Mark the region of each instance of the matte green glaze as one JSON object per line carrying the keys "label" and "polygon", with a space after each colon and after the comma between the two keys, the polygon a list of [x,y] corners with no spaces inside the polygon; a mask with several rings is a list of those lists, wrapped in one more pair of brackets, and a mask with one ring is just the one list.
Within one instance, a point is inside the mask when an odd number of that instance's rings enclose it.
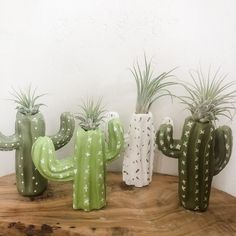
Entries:
{"label": "matte green glaze", "polygon": [[162,124],[156,135],[156,142],[158,145],[159,150],[169,157],[178,158],[179,180],[179,198],[182,206],[190,210],[204,211],[208,208],[211,186],[213,176],[219,173],[226,165],[230,159],[232,148],[232,133],[230,127],[224,126],[215,129],[213,124],[211,122],[203,123],[194,121],[191,117],[185,120],[184,126],[181,140],[173,140],[173,126],[170,124]]}
{"label": "matte green glaze", "polygon": [[[5,151],[16,150],[15,158],[16,178],[16,185],[19,193],[25,196],[35,196],[39,195],[46,189],[47,185],[47,180],[43,177],[41,175],[35,167],[32,160],[31,151],[32,146],[36,139],[41,136],[45,136],[45,123],[42,114],[39,112],[34,115],[25,115],[17,111],[16,117],[15,130],[15,134],[9,137],[7,137],[0,133],[0,150]],[[69,142],[73,134],[75,124],[73,116],[69,113],[63,113],[61,116],[61,126],[59,132],[55,135],[51,137],[54,145],[57,150]]]}
{"label": "matte green glaze", "polygon": [[124,141],[123,138],[123,129],[118,119],[111,119],[108,124],[108,143],[105,142],[104,134],[100,129],[87,131],[80,128],[78,128],[76,136],[74,155],[62,160],[57,160],[55,157],[55,152],[53,144],[50,138],[44,137],[39,137],[33,146],[32,151],[33,160],[37,169],[46,178],[53,181],[68,181],[73,180],[73,209],[81,209],[88,211],[95,209],[100,209],[106,205],[106,163],[114,159],[122,150]]}

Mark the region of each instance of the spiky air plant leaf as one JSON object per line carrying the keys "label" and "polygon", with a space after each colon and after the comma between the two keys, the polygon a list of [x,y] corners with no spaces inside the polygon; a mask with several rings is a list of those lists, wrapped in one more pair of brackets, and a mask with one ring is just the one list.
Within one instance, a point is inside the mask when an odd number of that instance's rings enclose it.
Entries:
{"label": "spiky air plant leaf", "polygon": [[233,112],[235,112],[236,94],[236,90],[232,89],[236,83],[235,81],[229,82],[225,82],[226,75],[221,73],[219,68],[212,75],[210,67],[207,76],[204,75],[201,69],[194,71],[190,72],[190,75],[194,83],[184,82],[180,83],[184,87],[188,94],[187,96],[180,96],[179,98],[183,104],[187,105],[187,109],[191,112],[192,116],[195,121],[206,122],[219,120],[218,119],[219,116],[224,116],[232,120],[233,116]]}
{"label": "spiky air plant leaf", "polygon": [[152,66],[152,62],[150,61],[148,62],[146,57],[144,54],[144,68],[142,71],[140,65],[138,62],[133,67],[131,71],[135,79],[137,90],[136,113],[139,114],[143,114],[148,113],[151,106],[156,100],[164,96],[171,95],[171,93],[168,89],[169,86],[177,84],[174,82],[168,81],[167,79],[174,76],[170,74],[175,70],[175,68],[167,72],[165,72],[161,74],[156,77],[153,74]]}
{"label": "spiky air plant leaf", "polygon": [[75,115],[75,119],[76,117],[79,121],[79,125],[82,126],[80,127],[87,131],[89,130],[93,130],[97,129],[100,125],[104,117],[105,109],[104,111],[104,106],[102,106],[102,99],[99,99],[96,103],[92,98],[88,98],[86,101],[82,101],[82,105],[80,106],[81,110],[78,114]]}
{"label": "spiky air plant leaf", "polygon": [[21,113],[25,115],[33,115],[39,112],[40,105],[41,106],[46,105],[42,103],[37,103],[38,99],[47,94],[44,94],[36,95],[36,87],[32,92],[32,89],[30,85],[27,90],[28,91],[22,91],[20,88],[19,91],[18,91],[13,88],[13,92],[10,94],[15,98],[13,99],[8,99],[16,103],[17,105],[16,109]]}

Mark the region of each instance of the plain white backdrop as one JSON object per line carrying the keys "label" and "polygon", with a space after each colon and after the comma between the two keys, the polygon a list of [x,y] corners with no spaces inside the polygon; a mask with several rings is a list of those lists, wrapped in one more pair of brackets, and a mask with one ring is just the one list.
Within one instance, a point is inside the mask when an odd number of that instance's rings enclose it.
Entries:
{"label": "plain white backdrop", "polygon": [[[48,105],[41,109],[46,121],[48,134],[55,133],[59,127],[59,115],[64,111],[76,112],[81,99],[87,96],[99,97],[103,96],[107,109],[118,111],[126,129],[135,107],[136,91],[134,79],[128,69],[137,59],[141,60],[145,51],[149,58],[153,58],[156,74],[163,72],[178,66],[175,74],[178,78],[186,81],[190,79],[188,71],[199,67],[200,63],[206,72],[210,64],[214,68],[221,66],[223,72],[228,73],[227,81],[236,80],[236,1],[232,0],[128,0],[124,1],[120,0],[88,0],[84,1],[78,0],[0,0],[0,112],[0,131],[6,135],[14,133],[15,112],[15,105],[9,100],[11,87],[26,89],[30,83],[37,88],[39,93],[49,93],[41,101]],[[173,118],[175,125],[175,137],[180,137],[184,120],[189,114],[177,100],[172,103],[168,97],[158,101],[151,109],[155,119],[155,127],[158,128],[163,117],[168,116]],[[229,165],[214,179],[214,186],[236,196],[236,144]],[[177,160],[165,157],[157,150],[155,161],[155,171],[177,175]],[[14,151],[10,152],[0,152],[0,176],[14,172]],[[57,153],[61,158],[73,152],[73,141]],[[113,170],[121,170],[122,158],[113,162],[109,168]],[[234,136],[236,136],[236,120],[232,122],[222,119],[220,123],[232,126]],[[180,95],[184,92],[180,87],[174,87],[173,92]]]}

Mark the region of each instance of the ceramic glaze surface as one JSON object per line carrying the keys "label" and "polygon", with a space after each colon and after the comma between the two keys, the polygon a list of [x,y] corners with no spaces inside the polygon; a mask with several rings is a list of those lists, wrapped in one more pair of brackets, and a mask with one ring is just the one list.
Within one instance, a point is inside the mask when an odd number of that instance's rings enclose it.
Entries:
{"label": "ceramic glaze surface", "polygon": [[198,211],[205,211],[208,207],[212,181],[213,176],[218,174],[227,164],[230,158],[232,150],[232,132],[230,128],[226,126],[223,126],[215,129],[214,125],[210,122],[203,123],[195,121],[190,117],[185,120],[181,140],[173,140],[173,128],[172,123],[162,124],[156,135],[156,141],[160,150],[169,157],[178,158],[179,180],[179,198],[182,206],[188,209]]}
{"label": "ceramic glaze surface", "polygon": [[153,124],[153,118],[151,113],[146,114],[133,114],[129,127],[127,144],[124,155],[123,168],[123,181],[128,185],[134,185],[137,187],[141,187],[147,185],[151,182],[152,178],[153,166],[154,151],[155,145],[155,132]]}
{"label": "ceramic glaze surface", "polygon": [[[5,151],[16,150],[15,157],[16,181],[17,190],[21,194],[25,196],[32,196],[39,195],[46,189],[47,185],[47,180],[41,176],[41,175],[35,167],[33,161],[32,162],[31,149],[33,144],[38,137],[45,136],[45,124],[43,116],[40,112],[33,115],[25,115],[19,112],[18,112],[16,116],[15,130],[15,134],[9,137],[5,136],[0,133],[0,150]],[[73,134],[74,128],[74,120],[73,116],[69,113],[63,113],[61,116],[61,126],[59,132],[55,135],[51,136],[54,145],[57,150],[67,144],[71,138]]]}
{"label": "ceramic glaze surface", "polygon": [[123,147],[123,128],[118,119],[109,120],[108,129],[109,141],[105,141],[104,133],[99,129],[95,130],[85,131],[81,128],[78,128],[76,136],[74,154],[70,157],[58,161],[55,156],[55,152],[53,144],[50,138],[46,137],[40,137],[35,143],[32,150],[33,160],[37,168],[44,177],[53,181],[68,181],[73,180],[73,209],[81,209],[88,211],[95,209],[100,209],[106,205],[106,163],[114,159],[121,151]]}

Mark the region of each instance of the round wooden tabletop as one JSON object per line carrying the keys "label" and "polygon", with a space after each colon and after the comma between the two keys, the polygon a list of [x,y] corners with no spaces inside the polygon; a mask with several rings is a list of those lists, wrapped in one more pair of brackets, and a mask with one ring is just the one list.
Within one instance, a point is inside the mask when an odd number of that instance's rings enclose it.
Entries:
{"label": "round wooden tabletop", "polygon": [[51,182],[47,191],[41,196],[32,198],[22,197],[17,193],[15,183],[15,175],[9,175],[0,178],[0,236],[13,236],[17,235],[38,236],[43,236],[52,235],[59,236],[74,235],[78,236],[87,235],[99,235],[103,236],[110,235],[141,235],[145,236],[152,235],[215,235],[236,235],[236,198],[216,189],[212,189],[209,210],[203,213],[189,211],[182,208],[178,203],[177,191],[178,185],[178,178],[174,176],[162,175],[154,175],[152,183],[148,187],[138,188],[127,186],[122,182],[121,174],[117,173],[109,173],[107,177],[107,207],[101,210],[88,212],[72,209],[72,182],[65,183]]}

